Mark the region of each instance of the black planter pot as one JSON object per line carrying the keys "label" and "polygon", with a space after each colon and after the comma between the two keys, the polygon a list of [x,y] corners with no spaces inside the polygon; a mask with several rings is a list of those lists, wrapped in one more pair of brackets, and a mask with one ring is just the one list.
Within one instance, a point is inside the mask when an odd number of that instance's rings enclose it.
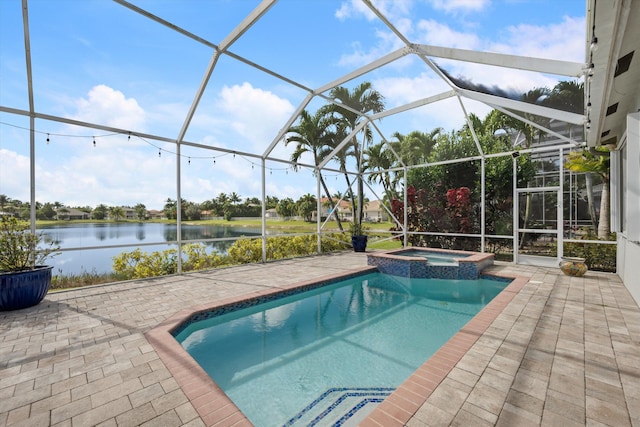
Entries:
{"label": "black planter pot", "polygon": [[365,252],[368,239],[368,236],[364,235],[355,235],[357,236],[352,236],[352,245],[355,252]]}
{"label": "black planter pot", "polygon": [[30,307],[39,304],[48,292],[51,282],[52,270],[53,266],[38,266],[34,269],[17,272],[4,272],[0,273],[0,311],[7,311],[20,309]]}

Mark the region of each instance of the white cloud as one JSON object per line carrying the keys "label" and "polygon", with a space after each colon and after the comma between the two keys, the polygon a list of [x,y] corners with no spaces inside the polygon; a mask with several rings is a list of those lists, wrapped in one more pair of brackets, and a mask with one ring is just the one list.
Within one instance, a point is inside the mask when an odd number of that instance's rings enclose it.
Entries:
{"label": "white cloud", "polygon": [[[189,105],[177,102],[172,103],[162,102],[158,102],[153,105],[152,109],[145,111],[145,125],[150,128],[161,129],[165,132],[165,136],[177,137],[179,132],[183,125],[188,111],[189,111]],[[157,134],[157,130],[153,132]]]}
{"label": "white cloud", "polygon": [[451,27],[434,20],[421,20],[416,24],[417,32],[417,38],[419,42],[430,45],[441,46],[464,49],[476,49],[481,43],[480,39],[476,33],[468,33],[457,31]]}
{"label": "white cloud", "polygon": [[374,81],[374,87],[384,88],[384,92],[387,109],[399,106],[449,90],[449,87],[438,77],[433,74],[424,72],[415,77],[394,77],[378,79]]}
{"label": "white cloud", "polygon": [[483,10],[492,2],[489,0],[429,0],[434,9],[443,11],[447,13],[457,13],[478,12]]}
{"label": "white cloud", "polygon": [[230,126],[240,135],[250,142],[251,146],[246,148],[255,153],[261,153],[267,148],[282,126],[294,111],[293,105],[287,100],[279,97],[272,92],[253,87],[250,83],[245,82],[241,85],[226,86],[221,90],[219,98],[219,107],[226,121],[226,125]]}
{"label": "white cloud", "polygon": [[29,181],[29,166],[30,162],[28,157],[7,149],[2,148],[0,151],[0,194],[3,194],[13,199],[24,201],[28,201],[30,197],[29,190],[29,186],[24,184]]}
{"label": "white cloud", "polygon": [[132,98],[128,98],[121,92],[105,85],[97,85],[90,90],[87,98],[82,98],[76,101],[75,105],[77,109],[76,113],[72,115],[72,119],[93,123],[98,123],[109,126],[125,129],[143,130],[145,126],[145,112],[138,104],[136,100]]}
{"label": "white cloud", "polygon": [[335,13],[336,17],[341,20],[345,20],[351,18],[359,17],[363,17],[369,21],[376,19],[375,15],[362,1],[358,0],[349,0],[342,3],[340,7]]}
{"label": "white cloud", "polygon": [[501,42],[489,45],[489,49],[497,52],[544,58],[557,59],[580,62],[584,62],[585,18],[575,18],[564,16],[562,22],[541,26],[537,26],[524,24],[507,27]]}
{"label": "white cloud", "polygon": [[391,52],[404,47],[403,42],[392,33],[385,31],[376,31],[376,36],[378,41],[374,46],[367,49],[363,48],[360,42],[352,42],[352,52],[341,56],[337,64],[347,69],[359,67],[370,63]]}

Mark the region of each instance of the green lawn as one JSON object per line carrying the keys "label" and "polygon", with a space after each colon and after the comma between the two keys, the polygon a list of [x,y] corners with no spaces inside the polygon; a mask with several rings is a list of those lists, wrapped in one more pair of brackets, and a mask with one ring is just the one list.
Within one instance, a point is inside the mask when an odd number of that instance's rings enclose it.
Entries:
{"label": "green lawn", "polygon": [[[315,222],[312,223],[301,220],[272,220],[268,219],[266,223],[268,229],[284,229],[301,232],[315,232],[317,226]],[[229,221],[223,220],[204,220],[190,221],[184,220],[183,224],[200,225],[213,225],[236,226],[261,227],[262,223],[260,218],[248,220],[233,220]],[[37,226],[47,226],[65,224],[107,223],[115,223],[117,221],[107,220],[71,220],[67,221],[45,220],[37,220]],[[377,230],[382,230],[387,231],[393,224],[389,222],[384,222],[380,223],[365,223],[364,226],[369,232],[374,232]],[[338,226],[336,221],[330,221],[325,224],[323,231],[338,231]],[[171,223],[175,223],[175,220],[152,220],[144,222]],[[137,223],[137,220],[128,220],[120,219],[117,223]],[[343,228],[347,232],[349,223],[343,221]]]}

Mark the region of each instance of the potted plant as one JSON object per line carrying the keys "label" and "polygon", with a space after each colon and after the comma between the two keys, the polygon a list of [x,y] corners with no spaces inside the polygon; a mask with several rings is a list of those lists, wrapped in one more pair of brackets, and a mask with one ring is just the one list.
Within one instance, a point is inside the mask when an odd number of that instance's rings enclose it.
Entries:
{"label": "potted plant", "polygon": [[365,252],[367,243],[368,241],[368,237],[365,233],[365,229],[360,222],[354,222],[350,224],[350,232],[352,241],[352,245],[355,252]]}
{"label": "potted plant", "polygon": [[51,245],[44,249],[38,247],[44,237],[40,234],[35,234],[30,231],[28,222],[19,220],[14,217],[2,217],[0,223],[0,311],[14,310],[29,307],[40,303],[48,291],[51,283],[51,272],[54,267],[43,265],[46,258],[55,254],[58,248],[55,248]]}

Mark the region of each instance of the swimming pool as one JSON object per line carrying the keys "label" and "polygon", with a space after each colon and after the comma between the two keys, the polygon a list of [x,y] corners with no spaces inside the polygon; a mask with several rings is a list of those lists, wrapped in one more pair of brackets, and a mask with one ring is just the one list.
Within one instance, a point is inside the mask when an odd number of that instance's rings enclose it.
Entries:
{"label": "swimming pool", "polygon": [[253,423],[260,426],[281,425],[342,425],[362,419],[507,285],[508,281],[411,279],[376,273],[368,273],[349,278],[304,292],[265,301],[258,304],[245,304],[199,313],[174,331],[173,335]]}

